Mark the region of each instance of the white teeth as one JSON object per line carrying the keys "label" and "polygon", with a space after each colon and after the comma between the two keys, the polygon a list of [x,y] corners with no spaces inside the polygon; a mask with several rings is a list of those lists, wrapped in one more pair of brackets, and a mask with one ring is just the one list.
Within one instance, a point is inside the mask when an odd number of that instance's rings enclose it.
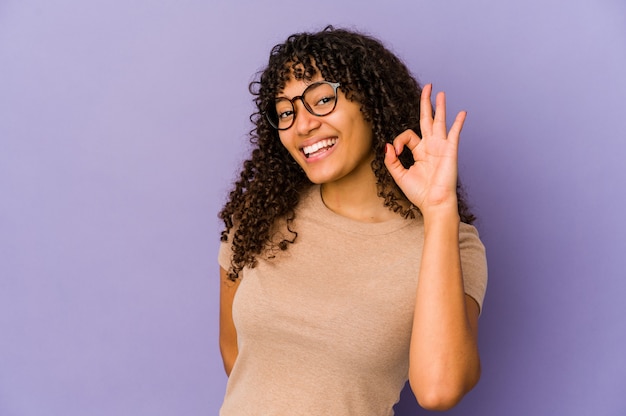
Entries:
{"label": "white teeth", "polygon": [[323,148],[328,147],[329,147],[335,144],[337,140],[335,138],[331,139],[325,139],[317,142],[309,146],[307,146],[302,149],[304,153],[308,156],[313,153]]}

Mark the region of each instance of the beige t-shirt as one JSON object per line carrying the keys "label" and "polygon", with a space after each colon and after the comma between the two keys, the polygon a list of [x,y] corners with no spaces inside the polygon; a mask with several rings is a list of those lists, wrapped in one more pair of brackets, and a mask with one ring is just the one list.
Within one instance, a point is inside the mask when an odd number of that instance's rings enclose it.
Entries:
{"label": "beige t-shirt", "polygon": [[[381,223],[362,223],[338,215],[327,209],[321,200],[319,186],[313,186],[303,197],[297,209],[293,228],[298,234],[296,241],[285,251],[277,251],[274,259],[260,258],[256,268],[242,270],[242,279],[234,300],[233,315],[238,337],[239,354],[230,376],[220,416],[342,415],[377,416],[393,415],[393,408],[408,377],[409,346],[423,242],[423,225],[421,220],[396,219]],[[487,280],[485,250],[474,227],[461,223],[460,244],[465,291],[482,306]],[[218,263],[226,270],[230,265],[230,244],[222,243]]]}

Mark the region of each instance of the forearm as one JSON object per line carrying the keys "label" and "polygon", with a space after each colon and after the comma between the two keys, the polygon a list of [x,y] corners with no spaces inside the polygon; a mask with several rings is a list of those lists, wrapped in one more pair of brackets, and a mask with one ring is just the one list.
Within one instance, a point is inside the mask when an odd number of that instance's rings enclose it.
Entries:
{"label": "forearm", "polygon": [[475,331],[468,316],[460,259],[459,244],[459,216],[455,209],[424,216],[424,243],[421,266],[418,284],[410,350],[410,366],[409,377],[412,388],[417,398],[424,407],[439,409],[449,408],[458,402],[477,382],[480,374],[480,366]]}

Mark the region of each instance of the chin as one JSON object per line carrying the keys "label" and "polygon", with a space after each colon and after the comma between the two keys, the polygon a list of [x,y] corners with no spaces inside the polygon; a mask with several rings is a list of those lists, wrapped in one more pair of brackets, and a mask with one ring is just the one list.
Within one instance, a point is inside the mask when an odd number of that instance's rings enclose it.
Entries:
{"label": "chin", "polygon": [[308,180],[314,184],[319,185],[330,182],[330,180],[316,176],[313,177],[309,175],[307,175]]}
{"label": "chin", "polygon": [[341,177],[337,173],[333,172],[307,172],[305,169],[305,173],[308,179],[313,183],[319,185],[327,183],[333,182],[339,179]]}

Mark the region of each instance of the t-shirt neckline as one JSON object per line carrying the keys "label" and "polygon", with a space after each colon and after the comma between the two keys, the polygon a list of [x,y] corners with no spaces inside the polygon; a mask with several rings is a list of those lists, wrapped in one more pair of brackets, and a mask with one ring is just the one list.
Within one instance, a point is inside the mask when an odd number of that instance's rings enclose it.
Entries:
{"label": "t-shirt neckline", "polygon": [[329,226],[349,233],[367,235],[382,235],[392,233],[411,224],[414,220],[402,218],[398,213],[397,218],[391,220],[380,222],[374,222],[372,223],[359,221],[339,215],[327,207],[323,201],[321,195],[321,186],[316,184],[309,189],[307,195],[303,198],[302,203],[310,205],[318,220]]}

